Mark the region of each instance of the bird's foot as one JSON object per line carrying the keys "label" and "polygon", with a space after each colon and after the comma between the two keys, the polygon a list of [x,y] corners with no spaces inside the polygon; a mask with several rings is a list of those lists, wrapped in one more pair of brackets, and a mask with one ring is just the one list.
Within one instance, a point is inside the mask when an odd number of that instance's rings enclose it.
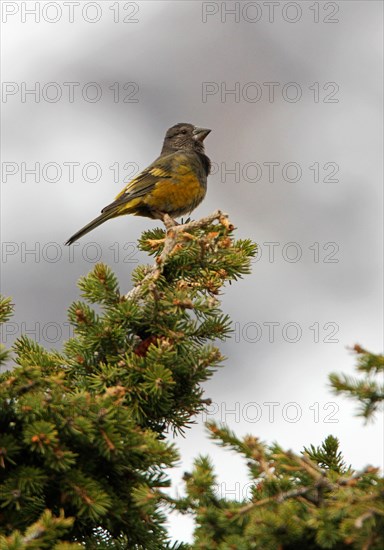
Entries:
{"label": "bird's foot", "polygon": [[172,228],[173,228],[179,224],[172,218],[172,217],[165,213],[162,218],[162,220],[167,230],[167,231]]}

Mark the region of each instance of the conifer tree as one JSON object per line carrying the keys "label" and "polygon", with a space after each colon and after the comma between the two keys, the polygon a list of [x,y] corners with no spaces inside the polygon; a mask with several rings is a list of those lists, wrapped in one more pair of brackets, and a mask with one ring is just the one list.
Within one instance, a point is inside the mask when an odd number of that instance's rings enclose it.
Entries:
{"label": "conifer tree", "polygon": [[[200,385],[221,365],[223,358],[214,342],[230,335],[230,320],[220,309],[219,295],[224,285],[248,273],[257,247],[248,240],[234,240],[234,228],[226,216],[218,212],[206,218],[171,228],[146,231],[139,240],[139,248],[156,258],[153,266],[138,266],[133,275],[134,286],[129,292],[123,291],[111,269],[100,263],[79,283],[82,298],[68,308],[74,334],[61,351],[47,350],[23,335],[10,351],[0,346],[0,364],[10,368],[0,376],[0,550],[77,549],[153,550],[180,549],[259,550],[382,549],[384,485],[377,468],[368,466],[361,471],[354,470],[340,452],[338,439],[330,435],[320,446],[308,445],[300,455],[283,449],[277,444],[268,445],[251,435],[240,439],[226,427],[208,422],[210,436],[221,445],[235,451],[246,460],[252,487],[250,499],[239,501],[228,500],[217,494],[214,468],[208,457],[197,457],[193,471],[185,476],[186,496],[174,500],[163,490],[170,485],[164,469],[174,466],[179,457],[175,445],[167,442],[166,434],[183,432],[208,402]],[[333,391],[355,397],[361,404],[360,414],[369,420],[383,402],[383,387],[378,378],[383,373],[384,359],[355,345],[362,381],[334,374],[330,378]],[[164,525],[169,508],[194,516],[196,525],[193,544],[171,543]],[[0,322],[6,322],[13,312],[10,298],[0,300]]]}
{"label": "conifer tree", "polygon": [[[170,485],[164,469],[173,466],[179,458],[175,446],[165,440],[166,433],[183,431],[205,405],[201,383],[209,378],[222,361],[222,355],[212,342],[226,337],[230,329],[228,317],[221,312],[218,296],[223,285],[249,272],[251,259],[257,248],[248,240],[234,240],[232,226],[225,215],[218,212],[207,218],[168,229],[156,229],[145,232],[139,243],[140,248],[155,256],[155,266],[139,266],[133,274],[134,288],[125,294],[111,269],[100,263],[79,284],[83,298],[69,307],[69,318],[74,327],[74,337],[67,342],[62,352],[49,351],[25,336],[18,339],[13,350],[15,366],[0,376],[0,548],[10,550],[37,548],[129,548],[136,549],[171,548],[164,525],[165,515],[161,489]],[[0,320],[6,322],[12,309],[9,299],[1,301]],[[0,361],[9,360],[9,352],[1,348]]]}
{"label": "conifer tree", "polygon": [[[384,481],[377,468],[368,466],[359,472],[347,464],[339,448],[339,441],[330,434],[320,446],[309,445],[300,455],[283,449],[277,444],[269,445],[250,435],[240,439],[226,427],[210,421],[207,425],[211,438],[222,446],[233,450],[246,460],[251,484],[251,497],[247,500],[235,501],[220,497],[217,493],[214,467],[207,456],[201,456],[196,459],[192,473],[185,474],[186,496],[177,502],[178,509],[185,513],[192,513],[196,523],[192,549],[245,550],[291,550],[302,549],[309,550],[332,549],[379,550],[383,549],[384,527]],[[330,379],[333,390],[358,400],[363,404],[359,414],[369,420],[383,403],[384,397],[382,378],[384,367],[384,356],[371,353],[356,345],[354,349],[358,356],[357,371],[365,373],[365,378],[358,380],[342,375],[331,374]]]}

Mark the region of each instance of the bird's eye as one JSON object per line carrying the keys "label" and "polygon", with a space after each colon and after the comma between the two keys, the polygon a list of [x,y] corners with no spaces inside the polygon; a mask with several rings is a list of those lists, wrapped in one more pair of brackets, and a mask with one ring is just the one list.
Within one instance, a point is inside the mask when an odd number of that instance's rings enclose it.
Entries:
{"label": "bird's eye", "polygon": [[182,129],[181,132],[181,134],[185,134],[183,135],[187,134],[187,130],[186,129]]}

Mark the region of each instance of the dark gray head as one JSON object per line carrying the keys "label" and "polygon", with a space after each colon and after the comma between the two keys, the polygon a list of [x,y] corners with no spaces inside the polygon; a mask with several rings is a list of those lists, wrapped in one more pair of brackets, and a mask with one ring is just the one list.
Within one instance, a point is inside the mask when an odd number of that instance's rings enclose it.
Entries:
{"label": "dark gray head", "polygon": [[177,151],[187,151],[191,152],[204,153],[204,146],[203,141],[211,131],[210,129],[200,128],[188,123],[179,123],[168,129],[165,137],[161,154],[171,153]]}

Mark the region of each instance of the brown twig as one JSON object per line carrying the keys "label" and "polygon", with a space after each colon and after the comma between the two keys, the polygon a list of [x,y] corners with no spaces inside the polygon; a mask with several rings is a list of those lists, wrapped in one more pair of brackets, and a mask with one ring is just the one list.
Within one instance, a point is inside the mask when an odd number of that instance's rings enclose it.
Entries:
{"label": "brown twig", "polygon": [[271,502],[276,502],[280,503],[288,499],[297,497],[305,494],[314,488],[310,486],[311,487],[303,487],[285,492],[286,493],[280,493],[276,495],[271,497],[267,497],[261,500],[249,503],[241,508],[235,511],[236,514],[244,514],[250,511],[254,508],[258,507]]}
{"label": "brown twig", "polygon": [[[288,499],[304,496],[308,500],[318,506],[322,500],[322,494],[318,494],[318,498],[314,499],[305,494],[315,490],[320,491],[325,488],[331,491],[335,491],[341,487],[350,485],[351,484],[362,478],[365,473],[369,472],[369,467],[359,472],[356,472],[351,476],[347,478],[341,478],[334,483],[330,482],[324,475],[318,477],[314,475],[315,471],[315,468],[307,468],[309,465],[309,460],[303,460],[299,457],[296,457],[301,464],[307,469],[308,473],[317,479],[314,485],[311,486],[301,487],[282,493],[256,501],[251,502],[234,512],[236,514],[244,514],[257,507],[273,502],[280,503]],[[376,497],[377,496],[367,495],[367,500],[378,498]],[[370,514],[376,512],[371,510]],[[311,466],[318,466],[312,463]],[[365,514],[362,519],[366,519]]]}

